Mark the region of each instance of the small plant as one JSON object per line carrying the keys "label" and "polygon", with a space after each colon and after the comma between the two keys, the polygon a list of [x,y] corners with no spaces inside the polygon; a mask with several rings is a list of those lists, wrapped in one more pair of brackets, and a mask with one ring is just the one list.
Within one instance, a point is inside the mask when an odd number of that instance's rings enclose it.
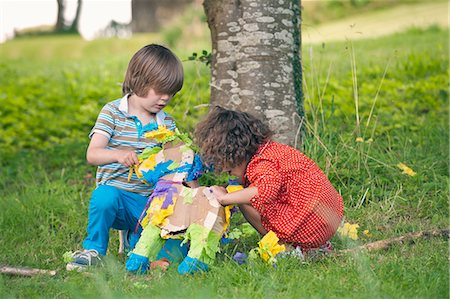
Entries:
{"label": "small plant", "polygon": [[210,66],[211,62],[211,52],[205,51],[207,50],[202,50],[202,52],[200,56],[197,52],[193,52],[192,55],[188,57],[188,60],[194,61],[198,61],[203,63],[207,66]]}

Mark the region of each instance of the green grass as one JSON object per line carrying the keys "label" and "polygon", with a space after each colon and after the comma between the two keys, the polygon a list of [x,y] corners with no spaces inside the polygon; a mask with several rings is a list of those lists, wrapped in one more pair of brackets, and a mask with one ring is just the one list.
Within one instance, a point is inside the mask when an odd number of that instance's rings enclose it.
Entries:
{"label": "green grass", "polygon": [[[358,0],[344,1],[340,0],[318,1],[304,0],[302,3],[302,23],[306,26],[310,26],[316,24],[324,23],[345,18],[350,16],[390,9],[400,6],[406,6],[429,2],[426,0],[391,0],[387,1],[369,0]],[[433,2],[439,1],[444,2],[441,0],[437,0]]]}
{"label": "green grass", "polygon": [[[102,105],[120,96],[120,83],[130,56],[143,44],[161,41],[160,35],[143,35],[127,40],[100,40],[86,42],[72,36],[20,39],[1,45],[0,76],[0,176],[0,242],[2,249],[0,264],[59,270],[55,277],[40,276],[29,278],[0,275],[0,298],[28,297],[87,298],[136,297],[175,298],[179,297],[256,298],[266,297],[311,298],[449,298],[448,240],[438,238],[399,245],[383,251],[346,255],[303,264],[283,259],[275,269],[258,261],[239,266],[230,259],[236,251],[246,252],[257,246],[257,235],[245,235],[237,243],[224,246],[210,272],[181,278],[173,266],[166,274],[156,271],[146,276],[137,277],[125,273],[123,259],[117,255],[117,234],[112,234],[107,266],[88,275],[65,272],[62,254],[67,251],[78,249],[85,235],[89,197],[94,186],[91,176],[96,170],[85,162],[84,154],[88,142],[87,135]],[[373,236],[353,242],[336,237],[332,239],[337,250],[416,231],[448,227],[448,160],[448,31],[431,28],[427,30],[415,30],[375,40],[335,43],[303,48],[304,85],[307,116],[306,137],[301,149],[322,167],[345,200],[347,222],[360,224],[360,231],[368,229]],[[208,110],[200,105],[208,102],[209,69],[201,63],[185,61],[186,81],[184,88],[167,109],[177,119],[183,130],[191,131],[200,117]],[[402,174],[396,165],[401,161],[418,173],[413,177]],[[174,49],[182,59],[201,49]],[[242,218],[234,218],[235,225],[241,223]],[[356,124],[356,110],[361,124]],[[358,111],[354,106],[358,94]],[[367,142],[356,142],[358,136]]]}

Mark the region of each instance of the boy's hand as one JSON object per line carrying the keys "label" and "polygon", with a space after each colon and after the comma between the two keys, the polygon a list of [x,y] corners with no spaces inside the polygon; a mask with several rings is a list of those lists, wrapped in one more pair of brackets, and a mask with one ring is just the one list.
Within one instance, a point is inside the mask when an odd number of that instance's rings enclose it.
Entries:
{"label": "boy's hand", "polygon": [[139,163],[139,161],[137,155],[134,151],[124,150],[116,150],[116,154],[117,162],[127,167],[130,167],[134,165],[138,165]]}

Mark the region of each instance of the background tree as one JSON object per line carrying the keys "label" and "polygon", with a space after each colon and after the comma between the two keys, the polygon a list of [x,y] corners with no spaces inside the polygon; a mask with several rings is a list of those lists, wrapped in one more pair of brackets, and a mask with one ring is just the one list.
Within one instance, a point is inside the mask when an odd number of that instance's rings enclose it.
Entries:
{"label": "background tree", "polygon": [[68,32],[75,33],[79,33],[78,27],[79,23],[80,15],[81,17],[82,0],[78,0],[77,3],[77,7],[76,11],[75,16],[70,25],[66,24],[65,14],[66,2],[65,0],[57,0],[57,20],[55,26],[55,31],[61,33]]}
{"label": "background tree", "polygon": [[56,32],[60,32],[64,31],[65,25],[65,19],[64,15],[65,11],[65,0],[57,0],[57,20],[55,26],[55,30]]}
{"label": "background tree", "polygon": [[301,84],[302,80],[300,53],[300,0],[268,0],[264,1],[250,0],[204,0],[204,8],[211,32],[212,44],[212,55],[211,104],[250,112],[266,120],[275,132],[275,137],[278,141],[294,145],[299,127],[299,121],[303,116],[302,88]]}
{"label": "background tree", "polygon": [[132,8],[132,18],[131,25],[133,33],[146,32],[152,32],[156,31],[159,27],[159,23],[156,17],[156,12],[158,4],[158,0],[131,0]]}
{"label": "background tree", "polygon": [[172,0],[168,1],[154,0],[132,0],[132,33],[147,32],[156,32],[166,23],[181,12],[186,5],[193,2],[195,0]]}
{"label": "background tree", "polygon": [[77,2],[77,6],[76,13],[71,25],[70,26],[68,30],[71,32],[73,32],[77,33],[80,31],[78,30],[80,15],[81,15],[82,1],[83,0],[78,0]]}

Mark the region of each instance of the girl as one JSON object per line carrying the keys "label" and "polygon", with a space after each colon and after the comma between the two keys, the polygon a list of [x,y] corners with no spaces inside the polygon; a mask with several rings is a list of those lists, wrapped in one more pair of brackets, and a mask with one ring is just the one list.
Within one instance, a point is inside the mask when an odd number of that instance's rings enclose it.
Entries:
{"label": "girl", "polygon": [[211,110],[206,119],[197,126],[195,136],[201,154],[205,162],[213,165],[216,171],[228,172],[237,177],[239,182],[246,188],[237,192],[227,193],[223,187],[213,186],[213,191],[222,205],[238,204],[246,220],[262,235],[272,230],[282,242],[297,246],[306,252],[316,248],[328,246],[328,242],[336,231],[343,217],[343,200],[317,165],[301,152],[287,145],[278,143],[270,139],[272,133],[266,124],[249,114],[243,112],[228,110],[217,106]]}

